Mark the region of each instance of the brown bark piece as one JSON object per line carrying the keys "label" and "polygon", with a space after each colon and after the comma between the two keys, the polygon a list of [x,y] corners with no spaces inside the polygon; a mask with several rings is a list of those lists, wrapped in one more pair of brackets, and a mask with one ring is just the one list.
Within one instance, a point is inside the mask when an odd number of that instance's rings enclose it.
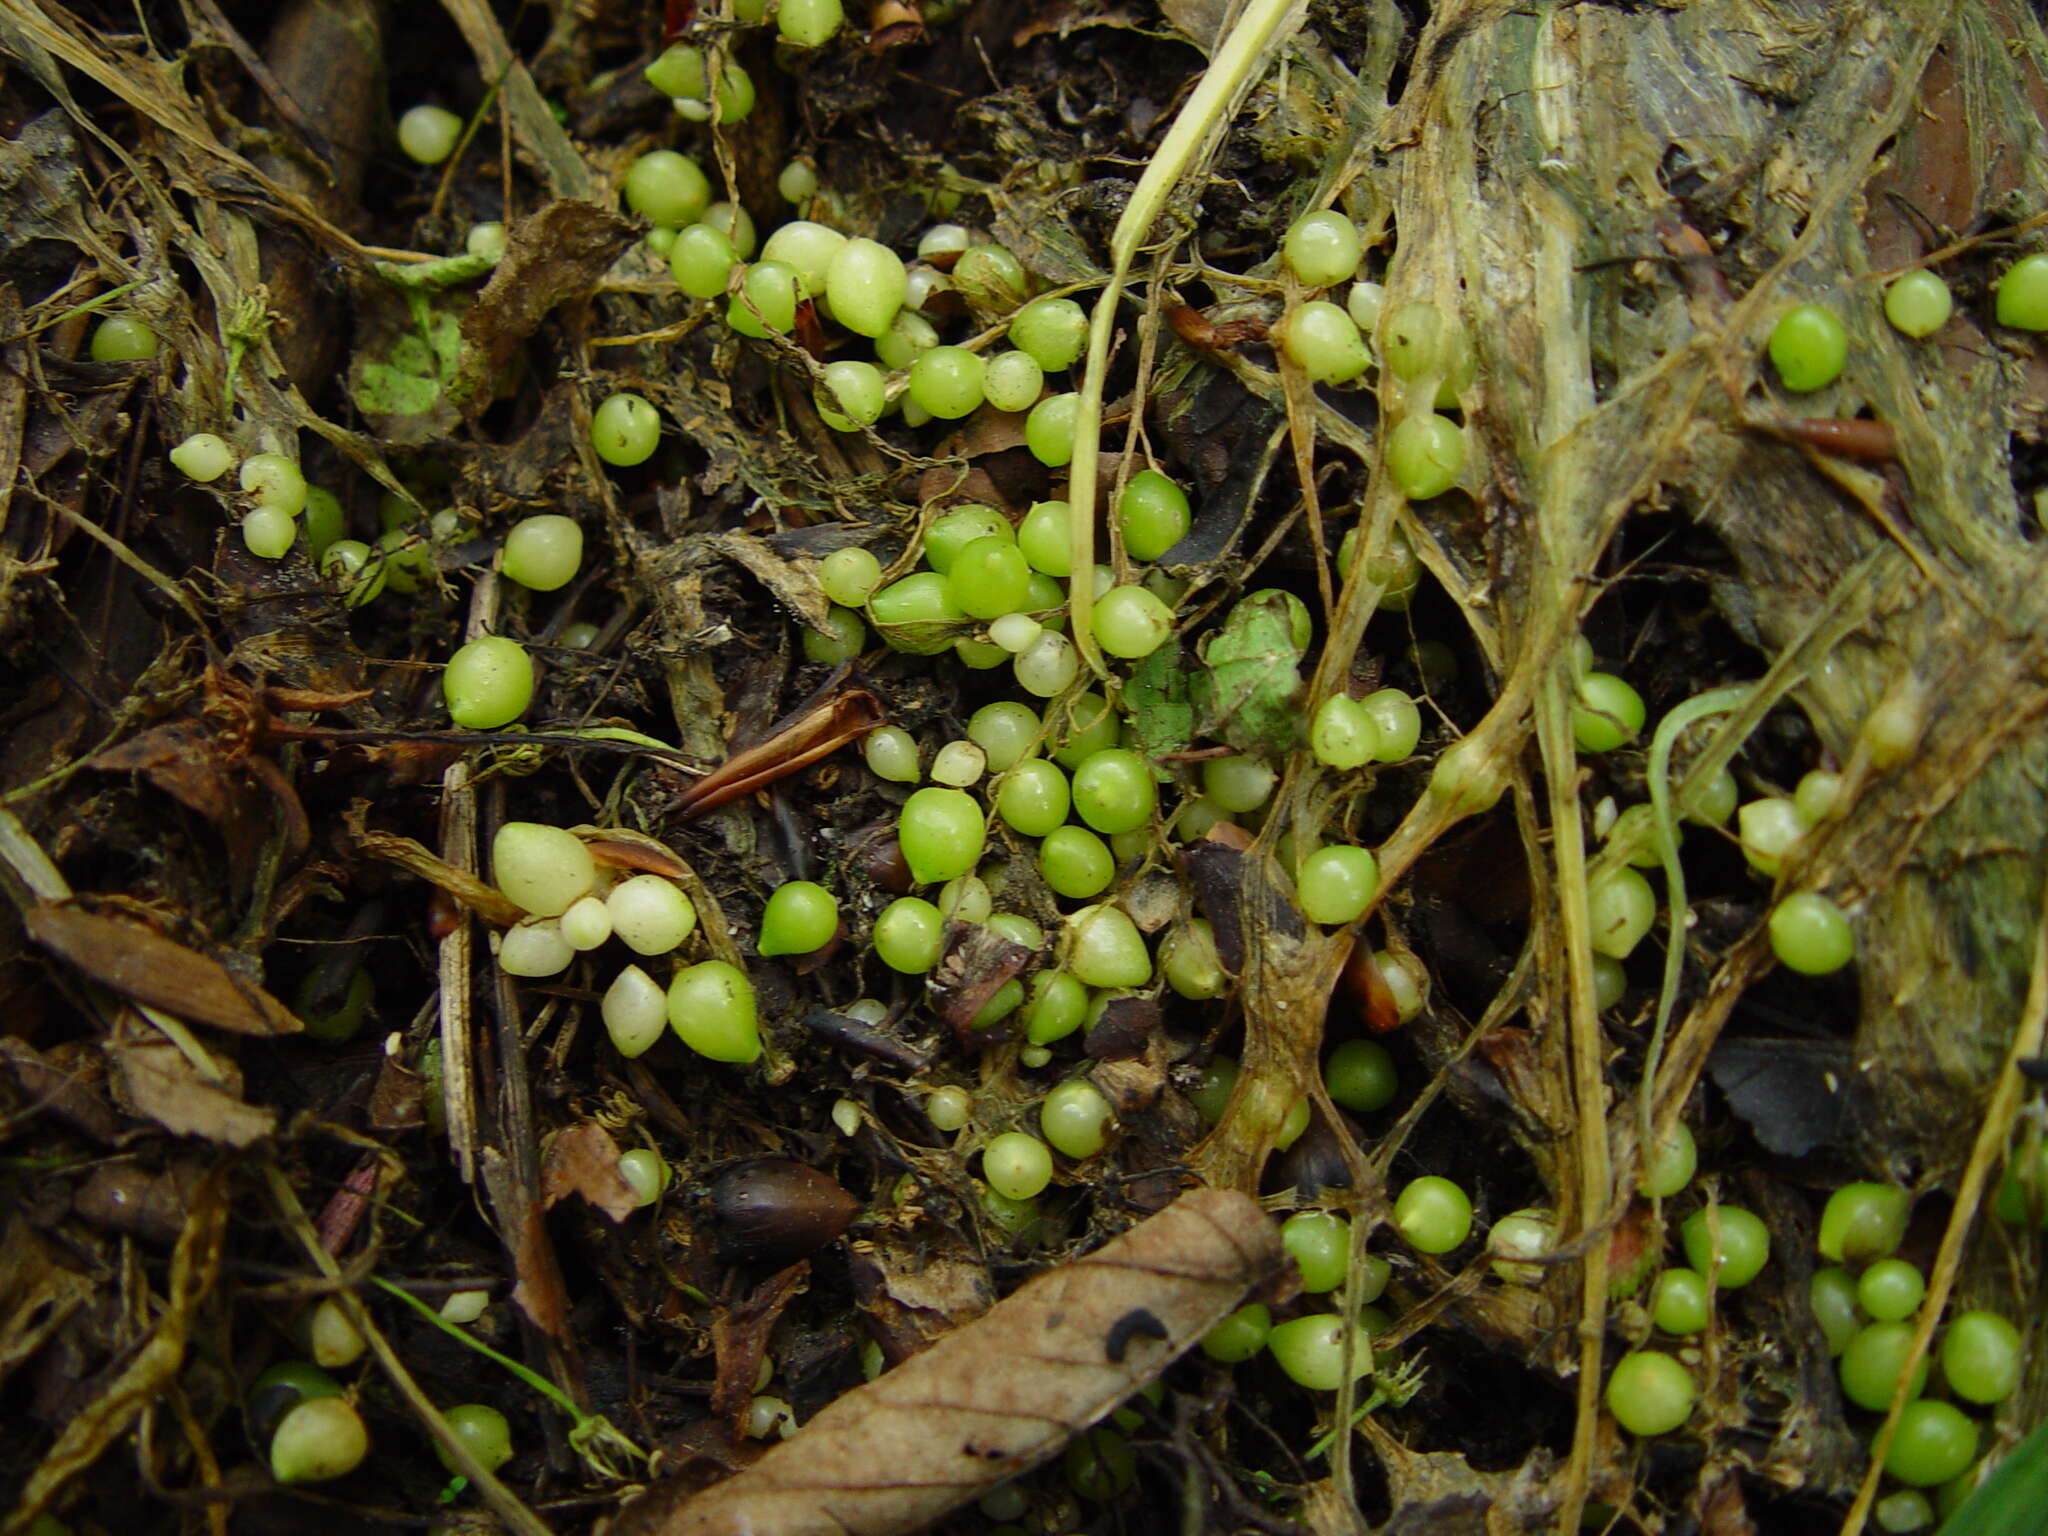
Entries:
{"label": "brown bark piece", "polygon": [[685,1504],[658,1488],[624,1510],[610,1536],[883,1536],[918,1529],[993,1486],[1043,1462],[1161,1371],[1286,1262],[1275,1226],[1254,1200],[1233,1192],[1200,1188],[1093,1253],[1036,1279],[985,1315],[869,1385],[838,1398],[795,1436],[745,1471]]}

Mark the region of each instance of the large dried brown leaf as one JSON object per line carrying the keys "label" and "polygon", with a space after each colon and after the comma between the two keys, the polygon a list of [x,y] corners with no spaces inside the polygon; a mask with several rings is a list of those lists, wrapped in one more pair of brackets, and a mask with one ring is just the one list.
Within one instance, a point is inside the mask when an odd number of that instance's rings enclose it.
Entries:
{"label": "large dried brown leaf", "polygon": [[258,1036],[295,1035],[303,1027],[289,1009],[264,989],[233,974],[219,962],[137,924],[64,905],[42,904],[28,911],[23,921],[31,938],[95,980],[119,994],[231,1032]]}
{"label": "large dried brown leaf", "polygon": [[1039,1277],[975,1323],[824,1409],[793,1440],[773,1449],[755,1465],[686,1504],[660,1487],[627,1508],[612,1529],[620,1536],[879,1536],[916,1530],[987,1489],[1046,1460],[1141,1387],[1286,1264],[1275,1226],[1254,1200],[1229,1191],[1196,1190],[1090,1255]]}

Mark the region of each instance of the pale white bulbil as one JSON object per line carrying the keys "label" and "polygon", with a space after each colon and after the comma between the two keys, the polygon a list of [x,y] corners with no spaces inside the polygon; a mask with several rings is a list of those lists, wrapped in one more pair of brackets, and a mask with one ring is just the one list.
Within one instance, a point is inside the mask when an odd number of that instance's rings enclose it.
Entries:
{"label": "pale white bulbil", "polygon": [[338,1300],[328,1296],[318,1304],[311,1317],[308,1330],[308,1346],[315,1363],[326,1369],[338,1369],[354,1363],[366,1351],[366,1341]]}
{"label": "pale white bulbil", "polygon": [[1029,615],[1021,612],[1001,616],[989,625],[990,639],[997,645],[1015,655],[1029,650],[1042,633],[1042,623]]}
{"label": "pale white bulbil", "polygon": [[399,145],[406,155],[420,164],[433,165],[446,160],[453,150],[461,132],[462,119],[447,109],[429,103],[411,107],[399,120],[397,130]]}
{"label": "pale white bulbil", "polygon": [[499,966],[509,975],[530,978],[542,978],[558,975],[568,967],[576,952],[563,937],[557,920],[548,917],[522,921],[506,931],[500,940],[498,954]]}
{"label": "pale white bulbil", "polygon": [[1079,656],[1072,642],[1063,634],[1046,630],[1034,640],[1030,647],[1016,657],[1013,668],[1017,681],[1028,692],[1038,697],[1049,698],[1059,693],[1072,683],[1079,670]]}
{"label": "pale white bulbil", "polygon": [[601,1013],[612,1042],[622,1055],[635,1058],[651,1047],[667,1026],[666,991],[638,966],[629,965],[620,971],[602,998]]}
{"label": "pale white bulbil", "polygon": [[270,1451],[271,1471],[279,1482],[290,1484],[324,1481],[344,1476],[362,1463],[369,1446],[366,1430],[354,1407],[342,1396],[303,1399],[284,1416],[273,1435]]}
{"label": "pale white bulbil", "polygon": [[514,821],[503,824],[493,840],[492,868],[500,890],[521,909],[540,917],[557,917],[595,887],[596,864],[585,844],[566,829],[537,823]]}
{"label": "pale white bulbil", "polygon": [[1549,1253],[1555,1242],[1555,1219],[1550,1211],[1537,1208],[1526,1208],[1508,1214],[1497,1221],[1489,1232],[1487,1245],[1495,1274],[1508,1283],[1531,1286],[1541,1284],[1547,1267],[1542,1264],[1516,1261],[1540,1258]]}
{"label": "pale white bulbil", "polygon": [[223,439],[212,433],[195,433],[170,450],[168,456],[175,467],[196,482],[207,483],[217,479],[233,466],[235,459],[234,451]]}
{"label": "pale white bulbil", "polygon": [[577,951],[586,951],[598,948],[610,938],[612,931],[612,919],[606,901],[593,894],[579,898],[560,917],[560,927],[563,938]]}
{"label": "pale white bulbil", "polygon": [[965,789],[979,781],[986,768],[986,755],[980,747],[969,741],[953,741],[941,748],[935,757],[930,772],[930,777],[936,782],[948,786]]}
{"label": "pale white bulbil", "polygon": [[458,1324],[466,1324],[474,1322],[481,1317],[489,1304],[490,1293],[486,1290],[479,1289],[449,1293],[440,1308],[440,1315],[444,1320]]}
{"label": "pale white bulbil", "polygon": [[667,954],[681,945],[695,930],[698,915],[687,896],[673,883],[657,875],[640,874],[618,884],[607,897],[614,934],[637,953],[645,955]]}

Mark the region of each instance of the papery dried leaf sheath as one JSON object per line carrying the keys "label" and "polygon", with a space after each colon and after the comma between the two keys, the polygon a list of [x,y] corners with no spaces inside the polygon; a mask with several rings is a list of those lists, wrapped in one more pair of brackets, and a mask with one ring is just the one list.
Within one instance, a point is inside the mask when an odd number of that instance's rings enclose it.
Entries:
{"label": "papery dried leaf sheath", "polygon": [[866,688],[852,687],[834,693],[828,686],[820,702],[802,709],[779,726],[768,739],[731,757],[725,763],[689,787],[677,800],[677,813],[686,821],[796,772],[856,740],[886,721],[887,715],[878,698]]}
{"label": "papery dried leaf sheath", "polygon": [[1040,1276],[986,1314],[870,1384],[843,1396],[751,1467],[685,1504],[673,1490],[657,1488],[623,1511],[608,1536],[882,1536],[914,1530],[1059,1452],[1072,1436],[1101,1419],[1181,1354],[1286,1262],[1275,1225],[1253,1199],[1234,1192],[1199,1188],[1092,1254]]}

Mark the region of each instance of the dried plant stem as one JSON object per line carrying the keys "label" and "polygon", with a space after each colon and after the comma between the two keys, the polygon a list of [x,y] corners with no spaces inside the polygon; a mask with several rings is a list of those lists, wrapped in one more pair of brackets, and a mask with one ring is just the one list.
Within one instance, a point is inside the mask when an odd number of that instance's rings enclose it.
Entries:
{"label": "dried plant stem", "polygon": [[1300,0],[1250,0],[1211,57],[1209,65],[1149,163],[1115,227],[1111,241],[1112,271],[1092,312],[1067,496],[1076,513],[1071,520],[1072,570],[1069,601],[1072,637],[1086,663],[1099,675],[1105,671],[1091,632],[1094,556],[1093,510],[1096,502],[1103,389],[1116,313],[1132,264],[1185,174],[1211,151],[1227,127],[1239,101],[1272,54],[1299,23],[1306,10]]}
{"label": "dried plant stem", "polygon": [[[1574,1434],[1565,1473],[1558,1529],[1576,1529],[1588,1490],[1597,1435],[1612,1228],[1600,1220],[1607,1203],[1611,1172],[1606,1124],[1603,1038],[1594,993],[1583,830],[1576,775],[1553,771],[1547,774],[1557,897],[1555,914],[1566,956],[1568,1043],[1573,1100],[1577,1110],[1576,1154],[1578,1218],[1581,1231],[1591,1239],[1582,1261],[1579,1360]],[[1547,763],[1570,763],[1575,759],[1570,716],[1575,680],[1569,649],[1556,647],[1539,690],[1535,724]]]}
{"label": "dried plant stem", "polygon": [[1915,1323],[1913,1339],[1884,1421],[1873,1438],[1864,1479],[1841,1528],[1841,1536],[1859,1536],[1876,1499],[1885,1462],[1901,1412],[1910,1395],[1916,1366],[1925,1356],[1953,1288],[1989,1177],[2009,1142],[2026,1084],[2017,1063],[2041,1053],[2048,1030],[2048,888],[2044,888],[2028,992],[2002,1066],[1988,1098]]}

